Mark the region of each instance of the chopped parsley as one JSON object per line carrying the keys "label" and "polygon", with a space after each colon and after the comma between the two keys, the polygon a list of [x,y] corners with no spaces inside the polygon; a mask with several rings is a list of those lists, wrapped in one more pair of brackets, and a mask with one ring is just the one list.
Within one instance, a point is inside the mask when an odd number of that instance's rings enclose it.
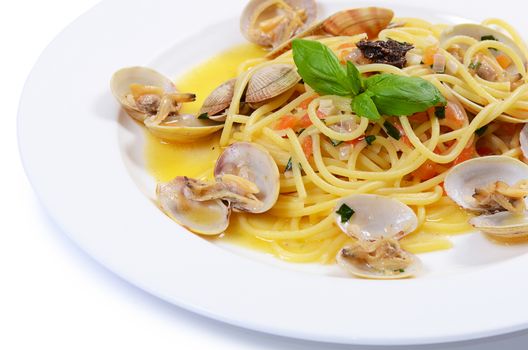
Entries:
{"label": "chopped parsley", "polygon": [[369,146],[373,144],[373,143],[376,139],[376,136],[374,135],[369,135],[365,137],[365,140]]}
{"label": "chopped parsley", "polygon": [[385,121],[383,125],[388,135],[393,138],[397,140],[400,140],[401,136],[400,131],[392,124],[388,121]]}
{"label": "chopped parsley", "polygon": [[404,273],[405,271],[405,269],[399,269],[394,272]]}
{"label": "chopped parsley", "polygon": [[481,62],[477,61],[478,62],[473,62],[469,64],[468,68],[474,70],[478,70],[480,68],[481,64]]}
{"label": "chopped parsley", "polygon": [[[497,39],[492,35],[486,35],[481,37],[481,41],[487,40],[500,41]],[[493,48],[489,48],[490,50],[497,51],[497,49]]]}
{"label": "chopped parsley", "polygon": [[481,136],[485,133],[488,128],[488,125],[486,125],[476,130],[475,133],[477,136]]}
{"label": "chopped parsley", "polygon": [[330,139],[330,141],[334,147],[336,147],[342,144],[343,142],[344,141],[333,140],[335,139]]}
{"label": "chopped parsley", "polygon": [[489,40],[498,41],[493,35],[486,35],[481,37],[481,41]]}
{"label": "chopped parsley", "polygon": [[355,211],[346,204],[342,204],[338,211],[336,211],[336,214],[340,215],[341,219],[341,223],[345,223],[349,221],[352,216],[354,215]]}
{"label": "chopped parsley", "polygon": [[439,119],[445,119],[446,115],[445,116],[446,111],[446,107],[444,106],[439,106],[435,107],[435,116]]}
{"label": "chopped parsley", "polygon": [[206,120],[209,119],[209,116],[207,112],[205,113],[203,113],[198,116],[198,119],[202,120]]}
{"label": "chopped parsley", "polygon": [[290,157],[286,166],[285,171],[286,172],[292,171],[293,167],[293,165],[292,158]]}

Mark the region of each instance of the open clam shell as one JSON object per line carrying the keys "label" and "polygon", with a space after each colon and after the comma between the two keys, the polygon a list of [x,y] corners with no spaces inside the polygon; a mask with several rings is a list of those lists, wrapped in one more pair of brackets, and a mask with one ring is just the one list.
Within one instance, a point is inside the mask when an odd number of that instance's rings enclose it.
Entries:
{"label": "open clam shell", "polygon": [[228,226],[229,222],[230,211],[228,207],[222,200],[201,201],[203,202],[189,200],[184,193],[186,181],[186,177],[178,177],[167,183],[158,184],[156,191],[159,205],[168,216],[181,225],[196,233],[204,235],[217,235],[223,233]]}
{"label": "open clam shell", "polygon": [[237,79],[232,79],[218,86],[206,99],[200,111],[200,114],[207,113],[210,119],[214,121],[225,121],[226,117],[226,113],[225,112],[229,107],[232,101],[234,95],[234,91]]}
{"label": "open clam shell", "polygon": [[322,30],[326,33],[335,36],[349,36],[366,33],[369,39],[373,39],[377,37],[380,31],[386,28],[392,20],[394,16],[394,12],[389,9],[377,7],[368,7],[364,8],[358,8],[341,11],[327,18],[322,24]]}
{"label": "open clam shell", "polygon": [[246,103],[256,104],[266,101],[278,96],[292,88],[302,80],[301,76],[297,73],[297,69],[294,65],[288,64],[271,64],[263,67],[255,71],[249,81],[246,93]]}
{"label": "open clam shell", "polygon": [[[528,165],[518,160],[504,156],[487,156],[466,161],[454,167],[446,177],[444,184],[444,188],[448,196],[463,208],[476,212],[485,212],[473,197],[476,188],[483,188],[498,181],[502,181],[511,186],[522,180],[528,179]],[[528,204],[528,200],[524,201]]]}
{"label": "open clam shell", "polygon": [[198,119],[195,115],[182,114],[167,117],[162,123],[156,123],[152,122],[148,119],[145,120],[145,125],[150,132],[155,136],[166,141],[181,143],[190,143],[207,137],[223,129],[224,125],[216,123],[210,120],[206,120]]}
{"label": "open clam shell", "polygon": [[279,170],[274,160],[266,149],[257,144],[244,142],[237,142],[226,148],[217,161],[214,171],[215,177],[217,181],[221,181],[223,176],[227,174],[238,176],[255,184],[259,191],[255,196],[260,202],[258,205],[250,205],[246,203],[232,203],[233,208],[242,211],[254,213],[262,213],[268,211],[277,201],[279,194],[280,187],[279,176]]}
{"label": "open clam shell", "polygon": [[509,212],[500,212],[495,214],[478,216],[470,220],[470,224],[480,231],[490,235],[505,238],[513,238],[528,237],[528,217],[525,213],[520,215],[516,215]]}
{"label": "open clam shell", "polygon": [[168,94],[173,93],[177,93],[177,89],[172,81],[160,73],[152,69],[144,67],[135,67],[123,68],[113,74],[110,84],[111,90],[114,96],[128,114],[133,118],[141,122],[155,113],[150,113],[140,108],[131,96],[131,85],[136,84],[161,88],[164,93]]}
{"label": "open clam shell", "polygon": [[[515,159],[504,156],[489,156],[466,161],[453,168],[445,179],[444,185],[447,195],[463,208],[482,214],[471,219],[470,224],[480,231],[499,237],[508,238],[528,236],[528,219],[527,212],[515,213],[503,211],[486,215],[486,210],[480,207],[473,196],[477,188],[483,188],[498,181],[503,182],[511,186],[528,179],[528,165]],[[528,205],[528,197],[523,200]]]}
{"label": "open clam shell", "polygon": [[522,129],[520,132],[520,146],[524,157],[528,159],[528,124],[526,124]]}
{"label": "open clam shell", "polygon": [[345,253],[348,248],[344,247],[338,254],[336,258],[337,263],[347,272],[352,275],[360,278],[369,279],[388,280],[412,278],[418,275],[423,269],[423,265],[420,259],[416,256],[407,252],[403,252],[411,262],[405,269],[392,271],[383,271],[375,269],[368,265],[347,257]]}
{"label": "open clam shell", "polygon": [[[269,47],[276,47],[296,34],[304,30],[314,22],[317,16],[317,6],[314,0],[284,0],[284,4],[288,7],[287,9],[278,2],[266,0],[251,0],[245,8],[241,16],[240,25],[241,31],[248,41],[252,42],[258,45]],[[292,11],[300,13],[302,18],[302,23],[294,23],[292,18],[288,18]],[[272,24],[272,28],[266,28],[265,22]]]}
{"label": "open clam shell", "polygon": [[346,234],[359,240],[368,241],[373,241],[385,237],[399,239],[412,232],[418,227],[418,220],[416,215],[412,209],[398,200],[377,195],[367,194],[357,194],[341,199],[336,206],[336,212],[345,204],[355,212],[348,221],[343,222],[341,215],[335,214],[336,223]]}
{"label": "open clam shell", "polygon": [[291,48],[293,40],[310,36],[349,36],[366,33],[369,39],[374,39],[378,36],[380,31],[388,27],[394,16],[394,12],[389,9],[377,7],[366,7],[364,8],[354,8],[338,12],[324,20],[308,27],[293,38],[285,42],[271,51],[266,57],[272,59],[277,57]]}

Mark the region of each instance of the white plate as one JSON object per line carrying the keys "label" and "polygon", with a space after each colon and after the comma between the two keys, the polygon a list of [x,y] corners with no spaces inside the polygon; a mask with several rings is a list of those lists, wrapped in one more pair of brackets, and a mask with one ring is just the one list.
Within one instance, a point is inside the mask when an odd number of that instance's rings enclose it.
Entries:
{"label": "white plate", "polygon": [[[237,248],[214,245],[182,229],[163,215],[151,201],[153,180],[144,173],[142,151],[143,137],[140,129],[120,112],[109,91],[108,84],[111,74],[120,67],[139,64],[151,66],[175,77],[189,67],[242,39],[238,32],[238,20],[244,1],[116,1],[103,2],[72,24],[50,44],[31,73],[21,100],[19,115],[20,148],[28,175],[40,199],[67,234],[94,258],[130,282],[170,302],[210,317],[247,328],[293,337],[331,342],[365,344],[418,344],[462,340],[494,335],[527,328],[528,324],[528,280],[524,277],[528,266],[527,245],[505,247],[491,244],[478,234],[459,237],[454,250],[422,256],[428,272],[419,279],[400,281],[367,281],[341,277],[335,269],[282,263],[263,255]],[[444,7],[446,2],[431,1],[427,11],[412,7],[413,3],[423,7],[424,1],[412,1],[405,6],[388,4],[400,16],[421,16],[432,20],[458,22],[462,18],[431,9]],[[493,2],[481,1],[479,6],[458,2],[445,11],[464,16],[471,12],[473,19],[483,19]],[[526,25],[521,25],[524,11],[512,11],[505,7],[496,11],[527,34]],[[321,1],[324,12],[364,4],[351,1]]]}

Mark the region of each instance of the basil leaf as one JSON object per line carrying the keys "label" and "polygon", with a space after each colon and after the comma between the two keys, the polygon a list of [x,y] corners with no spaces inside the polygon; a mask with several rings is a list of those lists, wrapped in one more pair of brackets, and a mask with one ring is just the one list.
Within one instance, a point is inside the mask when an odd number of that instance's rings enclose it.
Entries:
{"label": "basil leaf", "polygon": [[384,74],[375,75],[366,79],[367,92],[371,95],[374,102],[379,112],[384,115],[393,116],[411,115],[415,113],[422,112],[433,106],[446,103],[445,99],[434,85],[424,79],[416,77],[406,77],[383,73]]}
{"label": "basil leaf", "polygon": [[293,167],[292,158],[290,157],[287,164],[285,168],[285,171],[284,172],[292,171]]}
{"label": "basil leaf", "polygon": [[397,140],[400,140],[401,136],[401,134],[399,130],[392,124],[388,121],[385,121],[383,125],[388,135],[393,138]]}
{"label": "basil leaf", "polygon": [[358,116],[367,118],[371,120],[380,120],[381,116],[371,96],[367,93],[363,93],[353,98],[352,105],[352,109]]}
{"label": "basil leaf", "polygon": [[336,147],[342,144],[344,142],[342,141],[336,140],[334,139],[330,139],[330,141],[334,147]]}
{"label": "basil leaf", "polygon": [[435,107],[435,116],[439,119],[445,119],[446,115],[446,107],[444,106],[439,106]]}
{"label": "basil leaf", "polygon": [[374,135],[369,135],[365,137],[365,140],[369,146],[373,144],[373,143],[376,139],[376,136]]}
{"label": "basil leaf", "polygon": [[354,96],[359,94],[361,92],[362,88],[362,81],[360,73],[356,66],[351,62],[347,60],[347,74],[350,80],[352,89],[352,92]]}
{"label": "basil leaf", "polygon": [[355,212],[355,211],[346,204],[342,204],[338,211],[335,213],[341,216],[341,222],[344,223],[348,222]]}
{"label": "basil leaf", "polygon": [[486,125],[476,130],[475,133],[477,136],[481,136],[484,135],[488,128],[488,125]]}
{"label": "basil leaf", "polygon": [[[337,56],[326,46],[316,41],[295,39],[292,44],[294,61],[297,67],[298,72],[304,81],[308,85],[321,95],[328,95],[349,96],[355,94],[354,91],[358,91],[357,87],[360,82],[352,81],[355,73],[352,68],[345,69],[341,64]],[[346,72],[350,70],[351,78]]]}

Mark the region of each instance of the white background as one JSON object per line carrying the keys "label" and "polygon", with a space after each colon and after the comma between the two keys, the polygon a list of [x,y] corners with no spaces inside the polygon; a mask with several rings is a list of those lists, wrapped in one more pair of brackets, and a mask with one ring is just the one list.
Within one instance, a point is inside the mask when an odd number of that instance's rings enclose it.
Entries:
{"label": "white background", "polygon": [[[94,262],[65,237],[49,218],[34,196],[19,161],[16,132],[16,115],[18,101],[24,82],[39,54],[60,30],[97,2],[96,0],[20,0],[3,6],[0,15],[0,171],[0,349],[213,349],[217,350],[230,349],[379,349],[371,347],[350,347],[311,343],[266,335],[221,324],[190,313],[159,300],[127,284]],[[528,335],[517,334],[497,338],[447,346],[417,347],[411,349],[465,349],[469,350],[524,349],[528,346]],[[42,118],[52,111],[43,111]],[[60,90],[56,96],[60,101]]]}

